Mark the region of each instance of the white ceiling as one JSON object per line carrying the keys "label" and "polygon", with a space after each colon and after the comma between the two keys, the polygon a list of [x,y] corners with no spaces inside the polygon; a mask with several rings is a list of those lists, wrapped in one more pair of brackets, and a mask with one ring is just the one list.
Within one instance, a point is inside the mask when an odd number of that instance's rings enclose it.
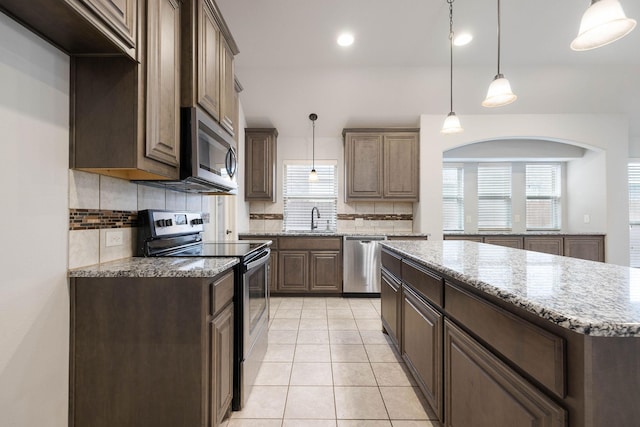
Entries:
{"label": "white ceiling", "polygon": [[[287,135],[305,135],[309,129],[307,116],[311,112],[318,112],[317,131],[319,136],[339,136],[343,126],[417,126],[419,114],[445,114],[449,111],[448,90],[449,81],[448,4],[442,0],[216,0],[240,49],[236,62],[236,74],[245,88],[241,100],[249,126],[274,126]],[[589,4],[589,0],[502,0],[502,70],[520,98],[510,106],[489,110],[479,106],[496,71],[496,0],[454,0],[454,30],[470,30],[475,37],[471,44],[454,50],[454,109],[464,122],[464,114],[559,113],[628,113],[632,125],[630,135],[640,137],[640,28],[623,39],[600,49],[574,53],[568,46],[576,34],[582,14]],[[640,21],[640,0],[620,0],[628,16]],[[334,43],[338,33],[349,29],[356,37],[354,45],[346,49]]]}

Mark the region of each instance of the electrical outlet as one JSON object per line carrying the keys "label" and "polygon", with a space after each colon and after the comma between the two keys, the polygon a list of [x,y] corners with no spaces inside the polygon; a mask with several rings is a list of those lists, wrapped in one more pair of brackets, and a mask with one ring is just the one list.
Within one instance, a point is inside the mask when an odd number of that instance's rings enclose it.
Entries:
{"label": "electrical outlet", "polygon": [[469,215],[467,215],[466,218],[466,223],[471,223],[472,221],[472,217]]}
{"label": "electrical outlet", "polygon": [[123,232],[120,230],[111,230],[113,231],[108,231],[104,234],[106,235],[106,240],[105,245],[106,247],[119,246],[123,245]]}
{"label": "electrical outlet", "polygon": [[584,214],[583,218],[583,222],[586,224],[590,223],[590,215],[588,214]]}
{"label": "electrical outlet", "polygon": [[519,223],[520,221],[520,216],[521,215],[518,214],[514,215],[514,221],[515,223]]}

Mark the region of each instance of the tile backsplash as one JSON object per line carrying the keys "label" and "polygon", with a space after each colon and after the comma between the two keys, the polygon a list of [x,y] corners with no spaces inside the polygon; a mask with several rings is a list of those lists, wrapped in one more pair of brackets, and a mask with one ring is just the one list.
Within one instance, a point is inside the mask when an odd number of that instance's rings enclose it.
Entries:
{"label": "tile backsplash", "polygon": [[[69,169],[69,269],[130,257],[134,254],[137,235],[135,225],[137,211],[147,209],[161,209],[203,211],[208,211],[208,206],[201,195],[184,193],[136,184],[125,180]],[[113,231],[122,233],[122,245],[106,246],[106,233]]]}
{"label": "tile backsplash", "polygon": [[[413,203],[375,202],[357,202],[348,204],[344,203],[338,203],[337,224],[337,230],[340,234],[344,232],[390,233],[394,232],[409,233],[413,231]],[[258,202],[250,202],[250,232],[283,232],[283,207],[281,203]]]}

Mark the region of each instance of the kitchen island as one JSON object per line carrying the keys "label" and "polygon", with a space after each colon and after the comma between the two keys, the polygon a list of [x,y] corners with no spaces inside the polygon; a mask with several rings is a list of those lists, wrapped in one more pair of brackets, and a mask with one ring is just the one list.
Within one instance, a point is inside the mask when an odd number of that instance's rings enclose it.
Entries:
{"label": "kitchen island", "polygon": [[393,241],[382,243],[382,317],[384,327],[394,341],[428,401],[445,426],[517,427],[527,425],[585,427],[610,426],[636,426],[640,415],[640,323],[640,270],[619,266],[467,241]]}

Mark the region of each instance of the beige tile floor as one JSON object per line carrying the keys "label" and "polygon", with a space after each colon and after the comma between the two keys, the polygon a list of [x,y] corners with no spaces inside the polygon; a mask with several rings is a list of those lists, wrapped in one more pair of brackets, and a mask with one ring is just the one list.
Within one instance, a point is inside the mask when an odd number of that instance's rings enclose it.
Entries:
{"label": "beige tile floor", "polygon": [[269,347],[252,393],[244,409],[238,412],[232,412],[222,427],[437,427],[438,423],[428,421],[435,419],[402,360],[381,330],[380,315],[380,298],[316,298],[272,297],[270,312]]}

